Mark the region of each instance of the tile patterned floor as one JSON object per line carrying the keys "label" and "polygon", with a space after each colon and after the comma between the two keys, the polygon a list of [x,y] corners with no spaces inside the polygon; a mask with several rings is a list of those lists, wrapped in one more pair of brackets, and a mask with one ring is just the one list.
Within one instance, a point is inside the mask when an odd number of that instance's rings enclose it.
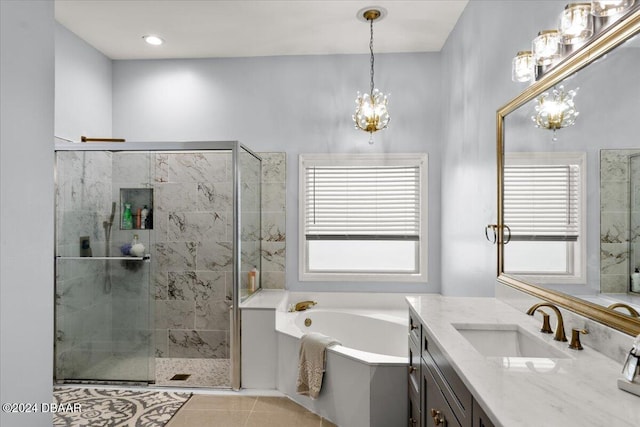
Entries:
{"label": "tile patterned floor", "polygon": [[[230,388],[231,384],[230,379],[230,363],[229,359],[187,358],[156,358],[155,361],[156,386],[195,387],[205,387],[210,388],[214,387]],[[170,380],[176,374],[189,374],[188,380]]]}
{"label": "tile patterned floor", "polygon": [[332,423],[309,411],[286,397],[256,396],[198,395],[193,395],[171,420],[166,427],[316,427],[338,427]]}

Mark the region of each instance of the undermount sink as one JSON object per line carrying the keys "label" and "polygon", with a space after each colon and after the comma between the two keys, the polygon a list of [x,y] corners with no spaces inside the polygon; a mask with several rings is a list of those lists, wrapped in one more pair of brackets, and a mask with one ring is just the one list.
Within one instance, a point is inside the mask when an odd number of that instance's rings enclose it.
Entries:
{"label": "undermount sink", "polygon": [[538,358],[569,358],[570,356],[515,324],[459,324],[453,326],[478,352],[487,357],[515,357]]}

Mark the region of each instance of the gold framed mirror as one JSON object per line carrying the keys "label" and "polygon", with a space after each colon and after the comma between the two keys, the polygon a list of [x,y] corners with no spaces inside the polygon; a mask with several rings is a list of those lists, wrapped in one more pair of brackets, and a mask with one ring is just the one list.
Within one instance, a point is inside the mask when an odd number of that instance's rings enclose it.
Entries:
{"label": "gold framed mirror", "polygon": [[[640,60],[640,5],[636,5],[630,12],[566,58],[497,111],[497,156],[498,220],[495,226],[498,255],[498,281],[521,291],[545,300],[633,336],[640,334],[640,318],[589,300],[585,295],[599,292],[602,273],[601,258],[604,251],[600,243],[605,225],[599,224],[602,213],[600,189],[587,191],[587,182],[591,185],[600,179],[601,150],[594,141],[607,139],[609,135],[598,135],[597,124],[610,119],[617,128],[629,117],[636,117],[626,123],[638,130],[640,98],[636,96],[635,87],[640,91],[640,83],[637,76],[638,68],[625,63],[614,63],[612,59],[626,46]],[[521,244],[512,241],[538,241],[526,232],[512,233],[509,223],[514,218],[509,211],[505,222],[505,184],[509,185],[509,174],[513,164],[531,164],[531,157],[545,157],[545,166],[556,161],[548,161],[550,157],[557,158],[557,154],[567,155],[582,159],[581,167],[585,170],[583,178],[583,221],[579,228],[570,232],[562,231],[563,237],[553,236],[554,231],[547,231],[547,240],[555,242],[559,255],[555,260],[566,258],[564,266],[557,267],[563,274],[552,275],[556,280],[529,270],[513,262],[516,253],[531,257],[531,252],[520,252]],[[634,85],[630,94],[631,112],[627,106],[621,120],[617,109],[607,110],[606,102],[595,115],[600,100],[585,102],[593,107],[576,119],[576,125],[550,132],[551,127],[536,128],[535,105],[541,105],[539,99],[556,91],[576,91],[575,101],[576,109],[580,109],[581,96],[586,92],[603,99],[609,97],[611,102],[626,96],[623,84]],[[616,72],[606,78],[617,85],[619,92],[602,87],[590,73],[608,61],[615,70],[627,72],[626,77],[620,77]],[[635,137],[625,136],[621,147],[607,145],[605,149],[619,148],[626,153],[640,151],[640,141],[635,130]],[[540,140],[542,134],[546,140],[541,144],[536,144],[524,155],[522,147]],[[524,130],[525,122],[533,136],[527,136],[512,129],[519,127]],[[630,284],[629,271],[621,271],[618,278]],[[569,140],[581,141],[578,149],[569,146]],[[640,260],[625,261],[627,268]],[[586,86],[578,92],[579,82]],[[631,198],[631,190],[625,190]],[[633,43],[624,43],[634,38]],[[640,236],[637,240],[640,249]]]}

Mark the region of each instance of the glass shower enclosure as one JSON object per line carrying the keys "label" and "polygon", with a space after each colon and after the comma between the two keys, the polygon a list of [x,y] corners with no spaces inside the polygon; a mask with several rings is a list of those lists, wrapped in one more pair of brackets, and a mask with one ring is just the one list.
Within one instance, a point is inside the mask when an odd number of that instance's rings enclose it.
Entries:
{"label": "glass shower enclosure", "polygon": [[[56,266],[55,295],[56,301],[55,382],[136,383],[164,385],[240,388],[240,329],[239,302],[260,288],[261,250],[261,158],[238,142],[215,142],[72,144],[56,144]],[[203,371],[209,374],[195,383],[180,383],[173,374],[198,377]]]}

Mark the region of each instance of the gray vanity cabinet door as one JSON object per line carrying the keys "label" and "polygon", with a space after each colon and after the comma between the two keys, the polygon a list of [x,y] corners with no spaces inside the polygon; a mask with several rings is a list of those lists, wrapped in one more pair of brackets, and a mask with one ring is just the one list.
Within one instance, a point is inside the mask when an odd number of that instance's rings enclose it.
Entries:
{"label": "gray vanity cabinet door", "polygon": [[410,383],[409,388],[409,412],[408,427],[421,427],[422,425],[421,421],[420,400],[420,395]]}
{"label": "gray vanity cabinet door", "polygon": [[494,427],[494,424],[490,421],[488,416],[480,406],[474,398],[472,411],[473,413],[473,427]]}
{"label": "gray vanity cabinet door", "polygon": [[423,401],[421,410],[422,414],[422,425],[426,427],[428,426],[441,427],[462,427],[453,412],[427,364],[423,363],[421,371],[422,381],[422,397]]}

